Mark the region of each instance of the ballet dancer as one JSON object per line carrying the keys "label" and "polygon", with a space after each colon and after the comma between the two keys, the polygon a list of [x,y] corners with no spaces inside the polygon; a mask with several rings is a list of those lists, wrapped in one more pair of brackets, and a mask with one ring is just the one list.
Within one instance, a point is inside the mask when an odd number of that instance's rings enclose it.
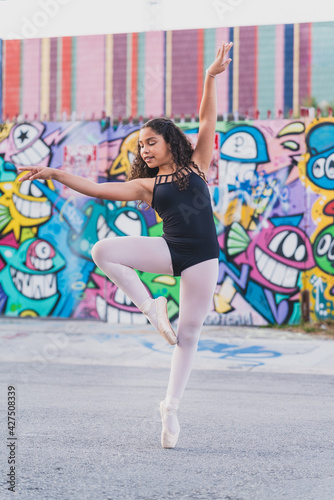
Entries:
{"label": "ballet dancer", "polygon": [[[142,201],[156,210],[163,222],[163,237],[126,236],[102,239],[93,246],[91,254],[95,263],[131,300],[147,318],[154,328],[174,347],[172,356],[169,380],[165,399],[159,403],[162,423],[161,444],[163,448],[175,448],[179,437],[180,429],[177,411],[189,378],[197,350],[201,329],[211,306],[218,276],[218,263],[219,249],[213,216],[210,194],[206,179],[213,151],[217,114],[215,77],[226,70],[231,60],[226,57],[233,43],[222,43],[219,48],[216,57],[206,71],[203,92],[199,112],[199,128],[197,144],[194,149],[186,136],[171,120],[163,118],[151,119],[141,127],[136,155],[126,182],[98,183],[51,167],[20,167],[19,170],[29,171],[18,180],[53,179],[87,196],[114,201]],[[173,330],[168,317],[166,297],[151,298],[135,270],[157,274],[180,276],[180,296],[177,335]]]}

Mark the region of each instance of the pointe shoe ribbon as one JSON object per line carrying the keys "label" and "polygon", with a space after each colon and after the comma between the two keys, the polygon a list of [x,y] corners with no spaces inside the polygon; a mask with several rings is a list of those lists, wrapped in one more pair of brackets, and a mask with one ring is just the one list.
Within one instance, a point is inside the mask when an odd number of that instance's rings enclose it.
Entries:
{"label": "pointe shoe ribbon", "polygon": [[164,401],[160,401],[160,411],[161,419],[163,427],[162,426],[161,440],[161,444],[163,448],[174,448],[176,445],[179,437],[180,431],[180,427],[177,432],[173,433],[169,430],[166,423],[166,419],[167,415],[173,414],[176,418],[177,405],[169,405],[167,408]]}
{"label": "pointe shoe ribbon", "polygon": [[[158,326],[158,330],[161,335],[166,339],[169,344],[173,345],[177,344],[177,337],[171,325],[168,317],[167,304],[167,299],[163,295],[154,300],[155,303],[156,315]],[[150,309],[151,305],[151,299],[148,299],[140,308],[143,314],[147,315]]]}

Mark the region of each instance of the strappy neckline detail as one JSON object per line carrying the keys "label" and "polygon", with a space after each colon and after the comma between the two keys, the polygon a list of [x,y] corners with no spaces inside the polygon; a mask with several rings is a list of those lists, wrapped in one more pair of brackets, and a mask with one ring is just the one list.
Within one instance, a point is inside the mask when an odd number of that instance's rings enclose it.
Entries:
{"label": "strappy neckline detail", "polygon": [[[175,177],[175,172],[168,174],[160,174],[155,176],[155,185],[164,184],[173,182],[173,181]],[[183,167],[180,170],[183,174],[184,177],[190,174],[193,171],[188,167]],[[168,181],[168,179],[170,176],[172,180]],[[162,180],[162,178],[165,178],[165,180]],[[157,180],[157,179],[159,179],[158,183]]]}
{"label": "strappy neckline detail", "polygon": [[[154,177],[155,181],[154,183],[153,190],[151,206],[154,210],[156,208],[154,207],[155,201],[155,196],[156,186],[167,184],[172,184],[174,180],[175,174],[175,172],[174,172],[170,174],[161,174],[157,175]],[[190,176],[191,174],[192,173],[198,177],[201,178],[204,183],[207,184],[202,177],[195,172],[189,167],[183,167],[179,170],[184,172],[183,173],[183,177]],[[171,181],[167,181],[168,177],[172,177]],[[162,181],[162,179],[164,176],[166,180]]]}

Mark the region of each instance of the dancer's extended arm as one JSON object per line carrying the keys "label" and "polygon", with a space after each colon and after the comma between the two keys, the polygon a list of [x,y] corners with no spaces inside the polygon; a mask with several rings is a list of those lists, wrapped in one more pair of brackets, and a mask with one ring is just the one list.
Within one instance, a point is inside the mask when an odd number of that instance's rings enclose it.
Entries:
{"label": "dancer's extended arm", "polygon": [[217,107],[216,86],[215,77],[219,74],[225,71],[232,59],[226,59],[226,56],[233,44],[232,42],[228,43],[223,42],[218,50],[216,58],[207,70],[205,77],[203,93],[199,113],[200,124],[197,144],[192,159],[206,174],[208,171],[213,152],[214,140],[217,116]]}
{"label": "dancer's extended arm", "polygon": [[146,185],[144,179],[137,179],[126,182],[114,182],[96,183],[84,178],[61,170],[48,167],[20,167],[17,169],[29,172],[19,179],[19,182],[38,179],[48,180],[56,180],[70,188],[87,196],[108,200],[119,201],[128,201],[145,200],[147,193]]}

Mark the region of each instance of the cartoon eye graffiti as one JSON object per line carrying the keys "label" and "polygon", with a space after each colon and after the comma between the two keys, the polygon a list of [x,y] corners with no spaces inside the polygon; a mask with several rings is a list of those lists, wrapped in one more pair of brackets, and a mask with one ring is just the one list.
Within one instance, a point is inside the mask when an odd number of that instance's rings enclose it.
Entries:
{"label": "cartoon eye graffiti", "polygon": [[282,146],[286,149],[288,149],[294,151],[298,151],[300,147],[300,146],[297,142],[293,141],[286,141],[282,143]]}
{"label": "cartoon eye graffiti", "polygon": [[331,121],[323,121],[312,127],[310,131],[306,134],[305,139],[307,147],[307,152],[309,153],[310,157],[306,165],[306,174],[315,185],[326,190],[334,190],[334,123]]}
{"label": "cartoon eye graffiti", "polygon": [[300,245],[297,249],[294,256],[297,261],[301,261],[305,260],[306,254],[306,249],[304,245]]}
{"label": "cartoon eye graffiti", "polygon": [[295,232],[291,232],[286,230],[279,233],[273,238],[268,247],[271,251],[285,258],[299,262],[305,261],[307,256],[306,248],[301,237]]}
{"label": "cartoon eye graffiti", "polygon": [[334,153],[333,153],[326,159],[325,170],[326,176],[330,179],[334,179]]}
{"label": "cartoon eye graffiti", "polygon": [[325,234],[319,241],[318,245],[317,246],[317,254],[321,256],[325,255],[328,251],[330,246],[331,240],[332,239],[330,234]]}
{"label": "cartoon eye graffiti", "polygon": [[326,162],[325,158],[318,158],[314,163],[312,167],[312,172],[314,177],[316,178],[320,178],[324,176],[325,174],[325,162]]}
{"label": "cartoon eye graffiti", "polygon": [[52,252],[52,249],[50,245],[46,242],[42,241],[43,242],[38,242],[35,248],[35,250],[36,256],[40,258],[41,259],[45,259],[49,258]]}
{"label": "cartoon eye graffiti", "polygon": [[270,250],[276,253],[279,245],[289,232],[289,231],[286,230],[279,233],[273,238],[268,247]]}
{"label": "cartoon eye graffiti", "polygon": [[327,254],[329,260],[334,260],[334,238],[333,240],[330,234],[326,234],[321,237],[321,238],[318,243],[317,248],[317,254],[320,256]]}
{"label": "cartoon eye graffiti", "polygon": [[47,241],[41,240],[37,240],[32,243],[28,249],[26,259],[26,266],[30,269],[41,271],[47,271],[53,267],[53,258],[56,254],[54,249]]}
{"label": "cartoon eye graffiti", "polygon": [[117,218],[114,223],[117,229],[125,234],[132,234],[138,236],[142,234],[142,226],[141,221],[139,216],[136,212],[131,210],[127,210],[127,211],[120,214]]}
{"label": "cartoon eye graffiti", "polygon": [[334,261],[334,238],[330,246],[330,248],[328,254],[328,258],[330,261]]}
{"label": "cartoon eye graffiti", "polygon": [[19,150],[24,148],[35,140],[39,133],[37,129],[33,126],[29,124],[22,124],[18,126],[17,126],[13,134],[14,143],[17,149]]}
{"label": "cartoon eye graffiti", "polygon": [[331,225],[324,228],[318,236],[315,241],[313,250],[316,263],[323,271],[331,275],[334,275],[334,225]]}
{"label": "cartoon eye graffiti", "polygon": [[239,132],[232,135],[226,139],[221,149],[221,153],[225,155],[240,159],[252,159],[256,158],[257,154],[257,145],[255,140],[253,136],[246,132]]}

